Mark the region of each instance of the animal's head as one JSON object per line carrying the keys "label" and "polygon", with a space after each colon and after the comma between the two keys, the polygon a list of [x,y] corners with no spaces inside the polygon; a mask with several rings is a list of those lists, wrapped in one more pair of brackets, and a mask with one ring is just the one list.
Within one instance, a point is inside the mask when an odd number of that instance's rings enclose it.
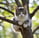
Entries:
{"label": "animal's head", "polygon": [[23,7],[17,7],[16,12],[16,16],[21,17],[21,18],[26,16],[27,14],[27,10]]}

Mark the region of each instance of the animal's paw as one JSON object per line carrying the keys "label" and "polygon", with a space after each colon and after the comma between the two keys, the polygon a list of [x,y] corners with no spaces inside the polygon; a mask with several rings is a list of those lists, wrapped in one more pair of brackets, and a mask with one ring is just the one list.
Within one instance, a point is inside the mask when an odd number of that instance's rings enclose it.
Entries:
{"label": "animal's paw", "polygon": [[26,28],[28,27],[27,24],[24,24],[23,27]]}

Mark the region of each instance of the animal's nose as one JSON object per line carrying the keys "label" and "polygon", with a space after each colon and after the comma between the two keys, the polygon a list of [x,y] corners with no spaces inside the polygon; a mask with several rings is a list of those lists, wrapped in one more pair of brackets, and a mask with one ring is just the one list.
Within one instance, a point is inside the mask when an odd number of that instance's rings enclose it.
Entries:
{"label": "animal's nose", "polygon": [[21,16],[23,16],[23,13],[21,11]]}
{"label": "animal's nose", "polygon": [[23,14],[20,15],[23,16]]}

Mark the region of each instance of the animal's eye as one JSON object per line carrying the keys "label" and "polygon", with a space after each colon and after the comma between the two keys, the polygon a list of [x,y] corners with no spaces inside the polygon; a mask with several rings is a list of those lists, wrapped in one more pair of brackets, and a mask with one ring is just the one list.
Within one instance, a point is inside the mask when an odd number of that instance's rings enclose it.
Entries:
{"label": "animal's eye", "polygon": [[19,10],[16,10],[16,14],[17,16],[21,13],[20,12]]}
{"label": "animal's eye", "polygon": [[26,24],[29,23],[29,20],[26,20],[25,22]]}
{"label": "animal's eye", "polygon": [[26,15],[26,11],[22,11],[24,12],[22,13]]}
{"label": "animal's eye", "polygon": [[26,23],[29,23],[29,20],[26,20]]}
{"label": "animal's eye", "polygon": [[29,21],[30,20],[26,20],[27,24]]}
{"label": "animal's eye", "polygon": [[19,11],[23,11],[25,9],[18,9]]}
{"label": "animal's eye", "polygon": [[20,12],[17,12],[16,14],[17,16],[20,15]]}
{"label": "animal's eye", "polygon": [[27,20],[23,23],[28,24],[29,22],[29,20]]}

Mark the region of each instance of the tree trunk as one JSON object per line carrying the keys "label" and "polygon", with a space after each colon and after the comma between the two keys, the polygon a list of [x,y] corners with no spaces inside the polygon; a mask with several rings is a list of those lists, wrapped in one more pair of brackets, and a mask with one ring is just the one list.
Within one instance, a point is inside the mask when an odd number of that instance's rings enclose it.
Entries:
{"label": "tree trunk", "polygon": [[22,29],[21,33],[23,37],[24,38],[33,38],[32,29],[30,28],[23,28],[23,31]]}

